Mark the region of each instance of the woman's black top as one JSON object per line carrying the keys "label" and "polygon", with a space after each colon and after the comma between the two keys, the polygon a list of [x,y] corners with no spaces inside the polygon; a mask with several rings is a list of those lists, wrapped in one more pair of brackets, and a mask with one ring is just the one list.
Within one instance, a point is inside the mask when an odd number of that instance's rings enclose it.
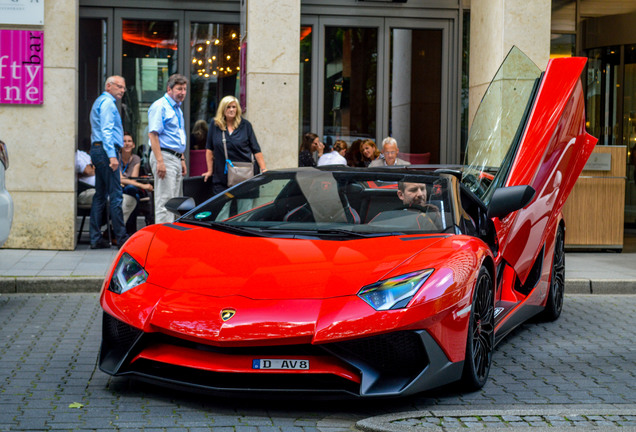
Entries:
{"label": "woman's black top", "polygon": [[[253,154],[262,153],[251,124],[248,120],[242,119],[239,127],[230,134],[225,130],[225,135],[228,157],[231,162],[251,162]],[[228,188],[227,184],[226,163],[223,144],[223,131],[212,120],[209,127],[206,145],[206,149],[212,150],[214,155],[212,180],[214,193],[218,193]],[[255,164],[255,174],[259,174],[259,169],[258,164]]]}
{"label": "woman's black top", "polygon": [[312,153],[307,150],[302,150],[299,154],[299,167],[304,167],[308,166],[315,167],[317,166],[317,164],[313,157]]}

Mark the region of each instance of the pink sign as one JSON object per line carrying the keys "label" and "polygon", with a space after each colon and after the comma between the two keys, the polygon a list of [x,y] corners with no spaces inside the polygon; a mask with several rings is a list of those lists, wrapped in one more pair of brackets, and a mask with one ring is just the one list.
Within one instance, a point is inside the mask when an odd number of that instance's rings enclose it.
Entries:
{"label": "pink sign", "polygon": [[42,104],[44,84],[43,73],[43,32],[27,30],[0,30],[0,104]]}

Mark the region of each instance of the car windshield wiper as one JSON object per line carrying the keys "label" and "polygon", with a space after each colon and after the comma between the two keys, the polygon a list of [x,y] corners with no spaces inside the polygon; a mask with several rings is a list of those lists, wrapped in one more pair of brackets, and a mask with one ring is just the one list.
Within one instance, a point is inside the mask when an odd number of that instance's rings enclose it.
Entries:
{"label": "car windshield wiper", "polygon": [[240,235],[254,236],[261,237],[266,237],[266,235],[262,234],[259,229],[253,229],[240,226],[226,224],[226,223],[211,221],[200,221],[193,219],[183,219],[178,222],[189,223],[195,225],[212,228],[221,231],[228,233]]}
{"label": "car windshield wiper", "polygon": [[265,228],[261,230],[262,232],[273,233],[302,235],[313,236],[319,235],[320,236],[333,236],[361,238],[368,238],[394,235],[397,233],[388,233],[384,232],[380,233],[370,233],[360,232],[337,228],[312,229],[310,228],[297,228],[283,227],[277,228],[271,227],[273,228]]}
{"label": "car windshield wiper", "polygon": [[343,235],[352,237],[365,238],[378,237],[383,236],[390,235],[390,233],[369,233],[359,232],[342,229],[334,228],[328,229],[320,229],[314,230],[320,235]]}

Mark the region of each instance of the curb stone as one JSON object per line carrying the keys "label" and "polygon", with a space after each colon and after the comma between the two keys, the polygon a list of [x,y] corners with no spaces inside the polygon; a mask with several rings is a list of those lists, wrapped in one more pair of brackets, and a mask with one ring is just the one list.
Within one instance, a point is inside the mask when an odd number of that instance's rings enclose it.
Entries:
{"label": "curb stone", "polygon": [[592,293],[592,282],[588,279],[566,279],[565,284],[565,294],[588,294]]}
{"label": "curb stone", "polygon": [[82,293],[99,292],[104,281],[104,277],[0,277],[0,293]]}
{"label": "curb stone", "polygon": [[[490,407],[449,407],[376,416],[358,421],[355,425],[357,429],[367,432],[412,432],[420,430],[436,430],[445,431],[453,429],[465,429],[467,423],[472,427],[492,429],[540,431],[544,430],[553,432],[572,431],[572,427],[589,430],[636,432],[636,404],[622,405],[601,405],[581,406],[565,405],[558,407],[551,406],[527,408],[527,406],[511,407],[507,409],[494,409]],[[608,416],[611,420],[603,421]],[[625,424],[620,424],[623,418]]]}
{"label": "curb stone", "polygon": [[594,294],[632,294],[636,293],[636,281],[632,280],[619,280],[610,279],[608,280],[595,280],[591,282],[591,292]]}

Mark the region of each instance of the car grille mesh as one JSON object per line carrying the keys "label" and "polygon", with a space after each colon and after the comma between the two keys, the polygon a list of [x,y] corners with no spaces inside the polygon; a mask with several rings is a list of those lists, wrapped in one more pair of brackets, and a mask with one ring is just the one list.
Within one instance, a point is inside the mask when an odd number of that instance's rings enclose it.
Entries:
{"label": "car grille mesh", "polygon": [[117,347],[121,350],[126,351],[130,348],[142,332],[142,331],[120,321],[104,312],[102,325],[103,339],[105,343],[112,347]]}
{"label": "car grille mesh", "polygon": [[398,332],[332,344],[327,347],[335,354],[346,359],[356,359],[356,362],[362,362],[381,372],[394,374],[407,375],[418,373],[427,366],[429,361],[420,337],[415,332]]}

